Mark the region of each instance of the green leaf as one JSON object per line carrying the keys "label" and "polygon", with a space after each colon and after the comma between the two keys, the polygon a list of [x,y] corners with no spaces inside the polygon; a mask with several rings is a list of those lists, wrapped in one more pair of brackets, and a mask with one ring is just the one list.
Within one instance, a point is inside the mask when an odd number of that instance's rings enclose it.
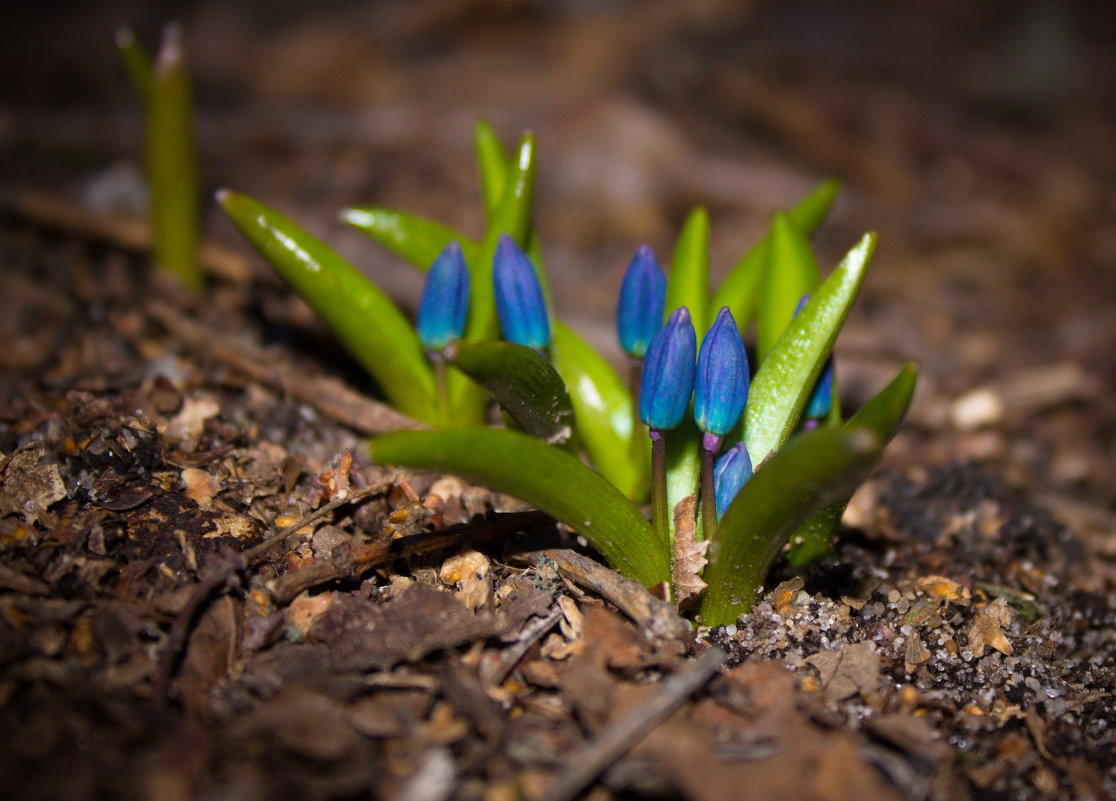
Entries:
{"label": "green leaf", "polygon": [[476,156],[479,168],[482,197],[486,218],[491,219],[501,199],[507,174],[511,167],[510,159],[491,124],[483,118],[476,123],[474,139]]}
{"label": "green leaf", "polygon": [[343,221],[361,230],[373,239],[425,272],[446,246],[455,239],[461,247],[466,263],[471,265],[477,258],[480,247],[478,243],[456,230],[431,219],[385,207],[364,206],[344,209],[340,216]]}
{"label": "green leaf", "polygon": [[688,307],[699,343],[707,328],[709,288],[709,216],[705,208],[697,207],[690,213],[679,235],[669,276],[664,314],[664,320],[676,309],[683,306]]}
{"label": "green leaf", "polygon": [[[513,167],[504,185],[504,191],[480,245],[477,258],[469,263],[471,284],[470,312],[465,335],[467,341],[491,341],[500,339],[492,279],[492,264],[499,236],[506,232],[522,245],[529,233],[536,169],[536,149],[533,134],[526,134],[521,141]],[[447,376],[447,389],[451,408],[459,421],[483,420],[484,396],[474,383],[452,370]]]}
{"label": "green leaf", "polygon": [[[892,439],[899,427],[909,407],[917,381],[917,369],[912,363],[906,363],[888,385],[864,405],[845,425],[847,430],[865,427],[875,432],[884,447]],[[851,492],[812,517],[790,537],[791,547],[787,555],[787,562],[794,567],[801,567],[825,555],[831,547],[834,534],[851,497]]]}
{"label": "green leaf", "polygon": [[332,249],[271,208],[249,197],[227,190],[217,193],[217,200],[242,233],[284,279],[314,310],[377,381],[392,404],[402,412],[429,423],[442,423],[436,411],[433,374],[415,330],[392,301]]}
{"label": "green leaf", "polygon": [[444,350],[446,360],[485,388],[523,431],[550,444],[563,444],[572,436],[573,409],[567,389],[557,371],[537,352],[521,345],[505,342],[489,342],[479,343],[457,342]]}
{"label": "green leaf", "polygon": [[791,321],[798,303],[803,296],[814,291],[821,279],[816,260],[806,237],[786,213],[777,213],[773,220],[769,260],[762,284],[757,321],[757,357],[761,365]]}
{"label": "green leaf", "polygon": [[648,586],[670,580],[670,545],[657,541],[647,520],[613,485],[567,452],[517,432],[497,429],[466,428],[441,431],[416,431],[391,433],[370,442],[371,457],[378,463],[403,465],[417,469],[445,471],[512,495],[538,507],[581,534],[621,573]]}
{"label": "green leaf", "polygon": [[552,330],[551,358],[556,369],[569,389],[574,409],[576,430],[592,462],[602,474],[626,496],[635,501],[642,501],[646,496],[649,477],[649,449],[643,447],[644,458],[632,461],[633,437],[644,432],[633,433],[633,414],[631,396],[623,382],[609,363],[563,322],[556,320]]}
{"label": "green leaf", "polygon": [[147,178],[150,197],[150,211],[154,240],[154,258],[157,265],[177,276],[184,285],[196,289],[202,286],[204,278],[198,261],[199,213],[199,192],[192,132],[192,115],[190,83],[180,32],[177,26],[167,26],[158,59],[151,71],[146,100],[147,117],[145,129]]}
{"label": "green leaf", "polygon": [[122,27],[116,32],[115,42],[136,94],[142,100],[146,101],[150,88],[152,69],[152,63],[149,55],[136,38],[132,29],[128,27]]}
{"label": "green leaf", "polygon": [[[728,305],[741,330],[745,330],[755,317],[761,285],[768,261],[772,235],[770,231],[746,253],[724,279],[713,298],[710,309],[714,311]],[[811,236],[825,219],[841,186],[834,180],[827,180],[819,185],[805,198],[789,211],[790,220],[807,236]]]}
{"label": "green leaf", "polygon": [[882,445],[872,429],[823,428],[802,434],[790,442],[746,483],[721,520],[710,547],[710,560],[701,578],[709,584],[701,600],[700,619],[703,624],[713,626],[733,623],[739,614],[749,612],[764,579],[789,536],[804,520],[841,496],[850,492],[867,476],[882,452]]}
{"label": "green leaf", "polygon": [[499,333],[492,282],[492,264],[499,236],[506,233],[523,246],[529,231],[536,170],[536,149],[533,134],[527,134],[521,141],[513,167],[505,183],[503,193],[481,245],[478,259],[470,264],[472,301],[466,339],[477,341],[497,339]]}
{"label": "green leaf", "polygon": [[794,319],[759,370],[752,384],[744,416],[743,441],[757,467],[786,441],[794,430],[819,373],[857,294],[876,242],[875,234],[866,234],[849,252],[838,267],[819,288],[805,308]]}

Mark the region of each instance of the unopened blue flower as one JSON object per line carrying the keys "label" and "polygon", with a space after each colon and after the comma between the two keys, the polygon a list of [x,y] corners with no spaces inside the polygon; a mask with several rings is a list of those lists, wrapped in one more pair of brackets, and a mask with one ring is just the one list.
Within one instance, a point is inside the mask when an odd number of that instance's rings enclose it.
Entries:
{"label": "unopened blue flower", "polygon": [[681,307],[672,313],[666,323],[652,338],[644,361],[639,402],[639,413],[643,422],[654,430],[666,430],[678,426],[685,415],[693,389],[695,369],[696,337],[689,311],[686,307]]}
{"label": "unopened blue flower", "polygon": [[661,328],[664,309],[667,282],[664,274],[651,248],[647,246],[641,246],[631,260],[622,280],[617,311],[617,328],[620,345],[628,355],[637,358],[644,357],[652,337]]}
{"label": "unopened blue flower", "polygon": [[493,278],[495,299],[501,330],[507,341],[540,350],[546,349],[550,341],[550,326],[543,292],[534,268],[529,258],[510,236],[504,234],[499,238],[493,263]]}
{"label": "unopened blue flower", "polygon": [[743,342],[731,311],[727,306],[721,308],[714,323],[703,340],[697,362],[694,408],[695,419],[701,431],[718,436],[724,436],[737,424],[745,406],[750,382],[749,365]]}
{"label": "unopened blue flower", "polygon": [[427,275],[420,302],[417,317],[417,332],[424,346],[433,350],[440,350],[461,337],[464,331],[468,312],[470,290],[469,275],[460,246],[456,241],[451,241],[436,258]]}
{"label": "unopened blue flower", "polygon": [[716,505],[718,518],[722,517],[743,486],[751,477],[753,470],[750,456],[743,442],[739,442],[721,455],[716,464],[714,471],[714,478]]}
{"label": "unopened blue flower", "polygon": [[830,411],[832,401],[834,374],[833,358],[831,354],[827,359],[806,406],[805,413],[806,419],[815,420],[826,417]]}

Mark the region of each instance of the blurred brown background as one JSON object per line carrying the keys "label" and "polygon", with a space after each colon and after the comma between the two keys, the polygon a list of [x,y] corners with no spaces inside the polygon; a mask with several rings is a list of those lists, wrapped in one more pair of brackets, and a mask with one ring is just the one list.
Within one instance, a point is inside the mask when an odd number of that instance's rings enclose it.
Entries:
{"label": "blurred brown background", "polygon": [[826,271],[863,230],[879,230],[882,246],[838,350],[840,380],[853,403],[878,388],[902,358],[916,358],[925,370],[912,425],[890,454],[893,461],[984,461],[1079,524],[1112,534],[1116,453],[1114,271],[1116,259],[1116,21],[1104,2],[728,2],[481,0],[416,2],[95,2],[9,7],[0,26],[0,173],[4,192],[37,186],[104,211],[142,212],[141,115],[112,43],[116,26],[129,23],[150,48],[168,19],[182,22],[195,77],[196,121],[209,236],[240,244],[208,199],[217,186],[233,186],[280,208],[334,244],[406,304],[418,297],[416,276],[335,219],[349,204],[378,203],[419,211],[477,233],[481,224],[471,143],[474,118],[486,115],[509,143],[527,127],[537,132],[542,156],[536,215],[561,312],[611,352],[611,308],[621,272],[637,244],[649,242],[666,262],[685,212],[704,203],[713,215],[713,269],[720,275],[762,231],[772,210],[791,204],[824,176],[840,177],[847,189],[816,243]]}

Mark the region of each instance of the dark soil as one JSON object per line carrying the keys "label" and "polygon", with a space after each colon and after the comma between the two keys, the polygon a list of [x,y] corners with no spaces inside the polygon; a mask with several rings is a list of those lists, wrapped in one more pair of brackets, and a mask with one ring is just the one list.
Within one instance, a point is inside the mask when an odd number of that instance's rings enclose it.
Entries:
{"label": "dark soil", "polygon": [[[396,423],[360,370],[214,214],[206,230],[221,243],[205,293],[195,298],[149,270],[148,252],[119,226],[119,214],[138,210],[139,113],[113,58],[110,35],[129,5],[87,4],[63,21],[23,9],[6,29],[2,139],[4,209],[0,230],[0,797],[13,799],[192,798],[560,799],[564,798],[1097,799],[1116,797],[1116,494],[1110,476],[1116,449],[1113,196],[1113,30],[1101,4],[886,5],[636,4],[487,3],[337,5],[311,16],[287,7],[194,3],[180,8],[196,66],[200,160],[207,185],[232,185],[281,207],[348,253],[406,305],[418,295],[413,276],[331,220],[342,206],[370,201],[419,210],[474,231],[481,224],[468,145],[472,118],[485,112],[509,139],[525,126],[540,132],[543,165],[537,214],[560,311],[610,352],[611,301],[628,254],[645,240],[665,254],[689,206],[709,203],[718,272],[760,232],[771,209],[791,203],[822,175],[839,174],[848,191],[817,243],[826,269],[863,229],[879,229],[883,244],[837,353],[842,390],[852,406],[875,391],[903,358],[919,359],[924,375],[909,423],[848,509],[837,552],[800,575],[779,569],[754,611],[726,629],[695,631],[577,548],[576,541],[518,502],[444,476],[408,475],[368,463],[361,440]],[[136,7],[130,16],[146,37],[157,25]]]}

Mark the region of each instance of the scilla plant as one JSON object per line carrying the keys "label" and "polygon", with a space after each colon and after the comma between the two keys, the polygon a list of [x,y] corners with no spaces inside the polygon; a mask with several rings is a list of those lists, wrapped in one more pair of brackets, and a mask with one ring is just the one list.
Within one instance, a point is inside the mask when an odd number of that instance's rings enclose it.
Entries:
{"label": "scilla plant", "polygon": [[[791,563],[803,564],[827,549],[845,503],[876,463],[907,409],[917,376],[910,364],[847,421],[841,419],[832,377],[832,347],[861,285],[876,239],[866,234],[823,282],[807,239],[826,217],[838,187],[825,182],[792,209],[775,216],[770,231],[710,290],[708,214],[699,208],[686,219],[667,277],[649,248],[639,248],[623,280],[617,310],[618,336],[631,365],[629,381],[553,313],[538,237],[531,218],[536,146],[528,134],[510,156],[485,121],[475,131],[487,228],[479,240],[426,218],[382,207],[347,208],[341,217],[428,274],[415,327],[385,294],[326,245],[257,200],[223,189],[217,199],[247,238],[326,322],[379,383],[389,402],[431,428],[392,432],[372,440],[371,455],[379,462],[450,472],[529,501],[585,537],[618,571],[649,586],[664,584],[707,625],[727,624],[749,609],[769,569],[788,544]],[[489,395],[506,411],[505,427],[484,426]],[[741,334],[755,322],[758,369],[752,371]],[[651,522],[638,506],[651,497]]]}

